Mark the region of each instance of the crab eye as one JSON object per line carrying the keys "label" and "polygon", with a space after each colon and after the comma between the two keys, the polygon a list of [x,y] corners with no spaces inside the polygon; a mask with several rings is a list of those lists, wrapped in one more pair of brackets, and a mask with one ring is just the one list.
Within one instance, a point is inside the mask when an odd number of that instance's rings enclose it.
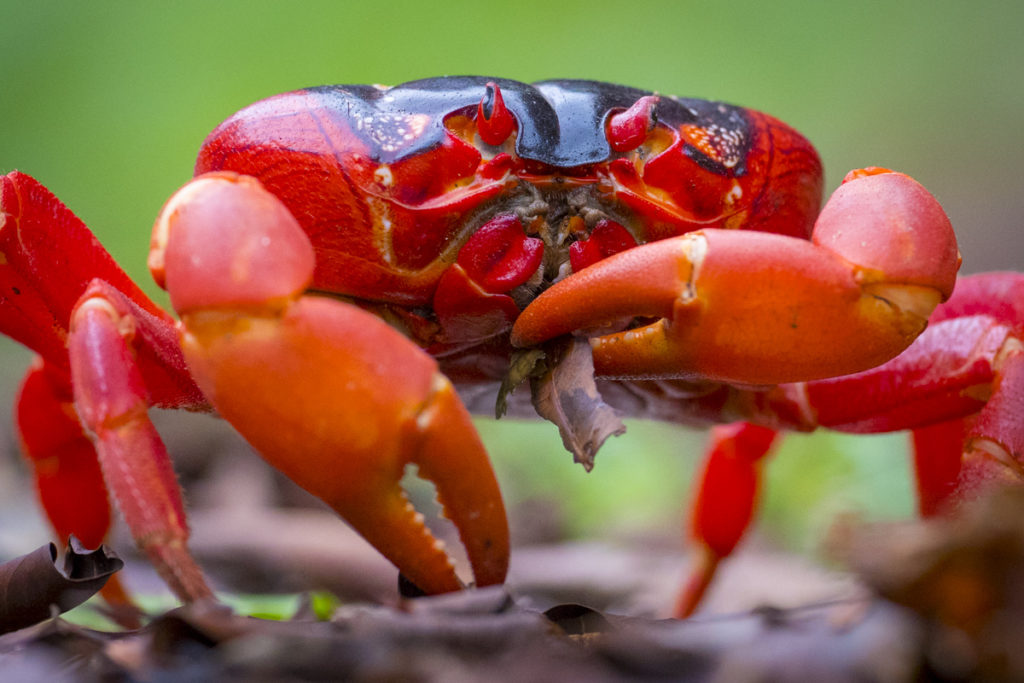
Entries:
{"label": "crab eye", "polygon": [[476,121],[477,129],[481,139],[488,145],[497,146],[502,144],[511,134],[515,128],[516,122],[514,117],[505,105],[499,86],[493,82],[488,82],[484,94],[477,108]]}
{"label": "crab eye", "polygon": [[612,149],[617,152],[628,152],[640,146],[654,128],[657,122],[655,108],[661,97],[654,95],[640,97],[636,102],[627,109],[609,117],[606,129],[606,136]]}

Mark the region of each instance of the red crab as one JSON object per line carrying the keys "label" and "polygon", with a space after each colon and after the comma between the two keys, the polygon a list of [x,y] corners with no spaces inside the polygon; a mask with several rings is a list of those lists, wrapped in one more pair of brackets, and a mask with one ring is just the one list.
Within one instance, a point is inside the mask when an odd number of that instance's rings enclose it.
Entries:
{"label": "red crab", "polygon": [[757,465],[779,429],[915,430],[922,509],[930,513],[952,494],[991,473],[1022,472],[1024,399],[1024,276],[1004,272],[961,280],[951,300],[959,258],[950,224],[935,199],[910,177],[876,168],[852,172],[819,215],[821,166],[813,147],[793,129],[765,114],[716,102],[661,96],[626,87],[586,81],[516,82],[465,77],[428,79],[396,87],[332,86],[286,93],[246,107],[216,128],[200,149],[195,178],[168,201],[155,225],[149,264],[180,318],[176,323],[131,282],[79,220],[36,181],[16,171],[3,178],[0,208],[0,330],[39,353],[19,395],[16,421],[56,533],[99,545],[109,528],[108,486],[134,535],[177,595],[186,602],[212,596],[188,550],[186,517],[167,454],[146,413],[151,406],[217,411],[274,466],[329,504],[420,588],[433,594],[462,587],[449,561],[397,484],[409,462],[431,481],[465,544],[477,585],[503,582],[509,557],[505,511],[487,456],[455,391],[502,383],[498,403],[522,404],[509,390],[528,376],[537,410],[557,422],[567,443],[588,466],[604,437],[621,429],[610,408],[683,422],[748,421],[715,429],[693,517],[693,534],[704,551],[678,607],[681,616],[694,609],[720,558],[730,553],[749,522],[758,486]]}

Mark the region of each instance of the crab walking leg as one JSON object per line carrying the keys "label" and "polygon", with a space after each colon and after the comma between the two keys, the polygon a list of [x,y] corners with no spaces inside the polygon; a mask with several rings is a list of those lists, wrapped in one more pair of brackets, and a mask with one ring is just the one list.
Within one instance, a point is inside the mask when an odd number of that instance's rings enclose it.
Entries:
{"label": "crab walking leg", "polygon": [[[912,430],[920,514],[934,515],[992,483],[1024,481],[1024,276],[1016,273],[990,273],[961,278],[953,297],[934,312],[927,330],[902,354],[878,367],[852,375],[805,383],[783,385],[764,392],[734,390],[729,410],[777,428],[808,430],[823,427],[857,434]],[[694,611],[719,562],[729,554],[746,529],[757,492],[756,465],[765,454],[772,430],[740,423],[714,429],[705,472],[698,490],[691,524],[701,553],[676,609],[679,617]],[[756,430],[765,430],[759,446]]]}
{"label": "crab walking leg", "polygon": [[789,393],[813,409],[816,426],[857,433],[913,429],[920,509],[926,515],[939,512],[948,499],[960,497],[988,481],[1024,478],[1024,276],[1016,273],[989,273],[961,278],[953,297],[934,312],[929,327],[903,354],[879,367],[850,376],[812,382],[802,386],[780,387],[781,398],[768,407],[767,413],[789,412],[784,405]]}
{"label": "crab walking leg", "polygon": [[[15,406],[15,423],[19,431],[21,449],[32,470],[40,503],[61,545],[66,545],[72,534],[87,548],[96,548],[103,542],[110,528],[111,516],[107,490],[93,443],[83,428],[74,407],[70,381],[63,372],[37,357],[28,370],[19,391]],[[114,608],[131,605],[132,601],[120,581],[120,574],[113,574],[101,590],[101,594]],[[125,621],[125,627],[138,628],[142,624],[136,621]]]}
{"label": "crab walking leg", "polygon": [[516,321],[511,339],[517,346],[530,346],[572,331],[594,329],[635,317],[660,318],[646,327],[592,338],[597,374],[607,377],[690,377],[729,382],[767,384],[808,380],[856,372],[880,364],[900,352],[922,331],[933,308],[951,293],[959,260],[951,225],[934,198],[916,182],[900,173],[872,173],[854,176],[837,190],[819,217],[811,241],[765,233],[709,229],[636,247],[599,262],[559,282],[533,301]]}
{"label": "crab walking leg", "polygon": [[702,475],[699,479],[690,517],[690,535],[697,544],[693,566],[676,603],[675,618],[686,618],[695,611],[714,577],[719,562],[732,553],[749,526],[754,514],[761,486],[761,461],[769,452],[776,438],[776,430],[741,422],[712,428]]}
{"label": "crab walking leg", "polygon": [[[68,347],[72,316],[79,302],[96,294],[114,303],[121,316],[132,318],[134,329],[130,356],[146,383],[145,398],[162,407],[181,407],[197,410],[209,409],[185,369],[173,319],[156,306],[127,276],[81,221],[38,181],[17,171],[0,177],[0,287],[7,295],[0,297],[0,331],[26,345],[40,356],[26,376],[17,400],[16,416],[22,449],[33,468],[41,502],[62,544],[72,533],[88,547],[98,547],[108,530],[110,515],[107,490],[95,448],[75,409]],[[114,575],[101,592],[112,606],[126,605],[131,602]],[[85,388],[100,406],[109,399],[105,382]],[[145,498],[145,492],[137,490],[125,500]]]}
{"label": "crab walking leg", "polygon": [[466,411],[432,358],[383,321],[355,307],[335,300],[303,294],[312,277],[314,262],[310,242],[289,212],[252,177],[210,173],[191,182],[169,201],[156,224],[150,262],[156,280],[165,286],[182,319],[184,353],[199,384],[216,409],[274,466],[325,502],[397,566],[406,577],[429,594],[462,588],[448,556],[406,499],[399,484],[407,464],[418,464],[420,473],[435,482],[439,498],[465,543],[478,585],[503,582],[508,564],[508,532],[503,504],[490,463]]}
{"label": "crab walking leg", "polygon": [[[1024,434],[1020,416],[1024,414],[1023,379],[1011,377],[1009,382],[999,382],[1000,388],[980,411],[996,424],[996,432],[1008,437],[1002,446],[987,433],[984,420],[978,429],[976,418],[968,415],[912,429],[911,440],[919,513],[927,518],[948,510],[971,489],[992,481],[1021,481],[1024,477],[1024,449],[1021,444]],[[962,390],[966,393],[977,392],[993,382],[982,380]],[[1016,390],[1010,390],[1011,384],[1017,384]],[[1015,402],[1017,406],[1009,407],[1008,402]],[[1011,444],[1016,440],[1016,453]]]}
{"label": "crab walking leg", "polygon": [[32,469],[40,502],[58,538],[63,545],[73,534],[88,548],[96,548],[102,543],[109,529],[111,518],[107,491],[93,445],[75,413],[69,380],[59,370],[37,358],[29,369],[21,386],[16,403],[15,416],[23,452]]}
{"label": "crab walking leg", "polygon": [[954,419],[914,429],[911,433],[911,440],[918,505],[918,513],[923,517],[932,517],[940,513],[949,501],[954,498],[962,465],[964,437],[966,428],[963,419]]}
{"label": "crab walking leg", "polygon": [[1005,354],[997,359],[993,393],[966,431],[963,466],[959,475],[957,495],[968,494],[993,482],[1006,481],[1024,482],[1024,343],[1018,337],[1011,341]]}
{"label": "crab walking leg", "polygon": [[112,492],[137,544],[148,555],[158,572],[178,597],[187,602],[212,598],[212,593],[187,547],[188,529],[180,491],[165,447],[146,413],[149,405],[146,389],[129,342],[134,332],[133,319],[118,311],[115,304],[98,295],[87,296],[72,313],[68,349],[74,393],[74,405],[84,427],[91,435],[108,488]]}

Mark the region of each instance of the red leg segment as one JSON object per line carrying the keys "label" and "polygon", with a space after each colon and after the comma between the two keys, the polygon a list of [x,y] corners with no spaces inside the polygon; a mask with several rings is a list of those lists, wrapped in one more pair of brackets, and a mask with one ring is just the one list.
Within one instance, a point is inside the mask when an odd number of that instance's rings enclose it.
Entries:
{"label": "red leg segment", "polygon": [[940,513],[956,491],[962,464],[965,427],[963,419],[953,419],[912,430],[912,447],[919,513],[926,518]]}
{"label": "red leg segment", "polygon": [[1024,481],[1024,342],[1024,338],[1012,338],[996,360],[996,370],[992,395],[967,430],[964,465],[958,483],[959,493],[970,492],[992,481]]}
{"label": "red leg segment", "polygon": [[686,618],[696,609],[712,580],[719,561],[731,553],[748,528],[753,517],[761,484],[761,461],[768,453],[776,437],[775,430],[747,423],[734,424],[713,427],[702,473],[699,479],[691,513],[691,536],[697,545],[697,558],[676,605],[675,615],[679,618]]}
{"label": "red leg segment", "polygon": [[[87,548],[96,548],[103,542],[110,528],[111,517],[106,486],[93,444],[83,428],[75,410],[69,379],[60,371],[38,358],[30,368],[23,382],[16,401],[15,420],[21,440],[22,451],[32,469],[41,505],[62,545],[73,535]],[[132,629],[142,627],[137,611],[116,573],[109,578],[100,593],[112,609],[113,618],[124,627]]]}
{"label": "red leg segment", "polygon": [[131,300],[143,311],[173,326],[173,321],[136,286],[82,222],[50,192],[30,176],[17,172],[0,177],[0,283],[0,332],[15,339],[41,355],[58,368],[67,370],[66,336],[72,310],[91,282],[102,280]]}
{"label": "red leg segment", "polygon": [[97,296],[84,299],[73,314],[68,346],[74,392],[74,404],[84,426],[90,432],[107,482],[138,545],[150,558],[158,572],[180,599],[190,601],[212,598],[212,593],[187,548],[188,529],[180,493],[167,452],[147,414],[149,404],[145,386],[129,342],[134,333],[134,319],[117,310],[110,301]]}
{"label": "red leg segment", "polygon": [[96,548],[102,543],[110,527],[110,512],[106,488],[93,445],[83,428],[75,411],[69,381],[63,373],[37,358],[24,379],[16,404],[16,421],[21,439],[22,450],[33,470],[40,501],[61,543],[66,543],[70,535],[74,535],[88,548]]}

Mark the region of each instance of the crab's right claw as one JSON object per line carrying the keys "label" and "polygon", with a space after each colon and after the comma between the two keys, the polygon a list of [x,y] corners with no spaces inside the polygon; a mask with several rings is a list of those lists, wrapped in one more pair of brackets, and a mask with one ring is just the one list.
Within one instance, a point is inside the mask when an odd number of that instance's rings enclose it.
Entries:
{"label": "crab's right claw", "polygon": [[416,464],[420,475],[433,481],[446,514],[460,532],[478,586],[503,582],[508,564],[508,531],[503,503],[489,460],[463,405],[433,359],[387,324],[359,308],[333,299],[303,294],[313,275],[314,255],[308,240],[290,212],[253,178],[224,173],[198,177],[172,197],[157,220],[149,265],[183,319],[185,356],[198,383],[216,409],[273,465],[333,508],[419,588],[430,594],[462,588],[449,556],[425,526],[398,484],[407,465]]}
{"label": "crab's right claw", "polygon": [[604,377],[687,377],[746,384],[778,384],[848,374],[876,366],[901,352],[924,328],[932,309],[951,294],[960,260],[951,224],[934,197],[908,176],[875,168],[851,174],[833,195],[816,222],[812,240],[751,231],[709,229],[636,247],[606,258],[562,280],[536,298],[517,319],[511,337],[516,346],[531,346],[572,331],[595,334],[636,318],[656,318],[652,324],[591,338],[596,372]]}

